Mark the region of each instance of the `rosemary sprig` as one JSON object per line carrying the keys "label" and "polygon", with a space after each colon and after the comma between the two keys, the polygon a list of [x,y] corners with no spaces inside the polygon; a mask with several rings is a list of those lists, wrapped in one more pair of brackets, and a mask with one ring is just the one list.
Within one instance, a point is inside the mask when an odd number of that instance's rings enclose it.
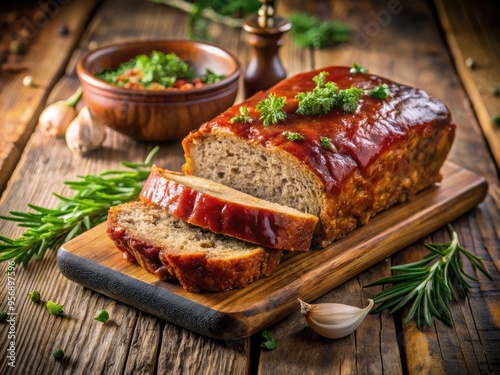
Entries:
{"label": "rosemary sprig", "polygon": [[27,205],[35,212],[26,212],[10,211],[11,216],[0,216],[0,219],[17,222],[18,226],[28,228],[18,239],[11,239],[0,235],[0,262],[12,259],[26,267],[33,257],[40,259],[45,253],[47,249],[58,249],[61,245],[80,234],[106,220],[108,209],[112,206],[133,200],[137,198],[145,181],[149,175],[153,158],[159,148],[155,147],[149,154],[144,163],[137,163],[121,162],[122,165],[131,170],[110,170],[97,175],[82,176],[79,181],[66,181],[65,184],[72,190],[77,192],[71,197],[65,197],[54,193],[59,201],[55,209],[41,207],[30,204]]}
{"label": "rosemary sprig", "polygon": [[480,257],[469,252],[459,243],[457,234],[449,224],[448,226],[451,239],[448,243],[428,244],[423,245],[431,251],[421,260],[407,264],[390,267],[395,273],[391,276],[365,286],[369,287],[378,285],[393,284],[388,288],[383,290],[372,297],[376,304],[381,303],[374,312],[379,312],[387,308],[391,314],[399,310],[413,300],[404,322],[406,324],[415,318],[417,326],[422,331],[424,323],[431,327],[434,316],[448,325],[452,324],[449,302],[453,299],[465,298],[467,291],[471,287],[467,279],[477,281],[475,277],[466,273],[464,270],[461,253],[469,260],[473,268],[477,269],[492,280],[491,276],[485,268]]}

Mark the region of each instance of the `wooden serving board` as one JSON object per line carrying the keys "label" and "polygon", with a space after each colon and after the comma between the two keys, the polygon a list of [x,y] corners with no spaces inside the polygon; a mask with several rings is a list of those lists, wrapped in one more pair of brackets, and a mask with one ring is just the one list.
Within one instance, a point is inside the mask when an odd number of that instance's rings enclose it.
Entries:
{"label": "wooden serving board", "polygon": [[174,283],[163,282],[137,265],[125,261],[105,232],[105,222],[65,244],[58,250],[57,259],[61,272],[70,279],[84,286],[183,327],[217,339],[232,340],[244,338],[254,334],[298,309],[297,298],[312,301],[360,272],[453,220],[474,207],[483,200],[487,192],[487,182],[483,177],[447,162],[443,168],[444,177],[441,184],[424,190],[413,201],[397,205],[373,218],[367,225],[362,226],[323,250],[286,254],[275,273],[270,277],[256,281],[245,288],[222,293],[190,293]]}

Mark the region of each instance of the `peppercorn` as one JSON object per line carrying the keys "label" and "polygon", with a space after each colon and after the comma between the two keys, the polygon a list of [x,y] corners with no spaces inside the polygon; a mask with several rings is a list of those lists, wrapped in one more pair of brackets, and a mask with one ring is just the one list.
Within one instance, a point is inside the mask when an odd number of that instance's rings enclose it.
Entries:
{"label": "peppercorn", "polygon": [[69,29],[67,25],[64,24],[60,26],[58,30],[58,34],[61,36],[65,36],[69,34]]}

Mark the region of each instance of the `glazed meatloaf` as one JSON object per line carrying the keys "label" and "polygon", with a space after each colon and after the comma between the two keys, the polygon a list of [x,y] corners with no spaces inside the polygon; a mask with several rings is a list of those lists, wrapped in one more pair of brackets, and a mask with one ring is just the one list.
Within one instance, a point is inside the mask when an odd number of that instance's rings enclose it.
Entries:
{"label": "glazed meatloaf", "polygon": [[178,280],[183,288],[191,292],[200,292],[204,291],[219,292],[243,287],[260,278],[271,275],[277,267],[282,255],[282,250],[268,249],[203,229],[189,224],[170,215],[156,204],[138,201],[114,206],[109,210],[107,224],[107,233],[128,261],[136,261],[145,269],[163,280]]}
{"label": "glazed meatloaf", "polygon": [[[371,74],[351,72],[349,67],[328,67],[318,70],[293,76],[229,109],[187,136],[183,142],[186,160],[183,172],[216,181],[256,197],[292,207],[319,217],[320,221],[315,232],[314,245],[323,247],[369,220],[373,215],[399,202],[404,202],[440,179],[439,171],[447,156],[454,138],[455,128],[449,111],[444,104],[421,89],[405,86]],[[341,91],[352,87],[363,89],[362,94],[354,110],[347,111],[342,107],[334,107],[325,113],[310,115],[298,114],[297,92],[312,92],[317,85],[313,79],[323,71],[327,73],[326,82],[333,81]],[[265,125],[261,119],[262,113],[256,106],[271,94],[286,98],[285,119]],[[388,98],[375,97],[371,91],[385,84]],[[287,137],[286,134],[301,135],[294,138]],[[246,115],[243,120],[234,116]]]}

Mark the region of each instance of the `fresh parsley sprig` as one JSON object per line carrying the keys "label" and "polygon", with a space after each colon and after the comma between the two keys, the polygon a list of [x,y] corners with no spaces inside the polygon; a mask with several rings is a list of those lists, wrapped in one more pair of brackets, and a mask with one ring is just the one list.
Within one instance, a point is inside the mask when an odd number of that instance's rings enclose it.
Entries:
{"label": "fresh parsley sprig", "polygon": [[312,78],[316,85],[312,91],[306,92],[299,92],[295,97],[298,101],[298,108],[296,113],[303,115],[319,115],[328,113],[334,107],[341,107],[346,113],[354,113],[358,107],[359,101],[363,94],[363,90],[359,88],[353,87],[346,89],[339,90],[337,86],[334,82],[326,82],[326,78],[330,73],[323,71]]}
{"label": "fresh parsley sprig", "polygon": [[153,158],[159,148],[155,147],[149,154],[144,163],[134,163],[122,162],[121,164],[131,170],[113,170],[104,172],[98,175],[89,175],[81,177],[79,181],[68,181],[64,183],[76,192],[72,197],[65,197],[58,194],[54,194],[59,200],[58,204],[55,209],[41,207],[30,204],[27,205],[35,212],[24,212],[10,211],[11,216],[0,216],[0,219],[17,222],[18,226],[28,228],[18,239],[11,239],[0,235],[0,262],[12,259],[16,262],[27,266],[33,257],[40,259],[48,249],[56,250],[63,244],[76,236],[106,220],[108,209],[112,206],[133,200],[137,198],[149,174]]}
{"label": "fresh parsley sprig", "polygon": [[388,288],[383,290],[372,297],[375,303],[381,303],[374,312],[379,312],[388,308],[391,315],[413,301],[404,321],[405,324],[415,318],[418,329],[422,330],[424,323],[431,327],[434,316],[451,326],[451,317],[449,302],[453,299],[465,298],[467,291],[471,286],[466,279],[477,281],[477,277],[467,274],[464,270],[461,254],[470,261],[473,268],[480,271],[491,279],[490,275],[484,266],[480,257],[469,252],[459,243],[457,234],[449,224],[448,227],[451,239],[448,243],[424,244],[431,251],[422,260],[402,265],[390,267],[395,272],[393,275],[370,284],[365,287],[380,285],[393,284]]}
{"label": "fresh parsley sprig", "polygon": [[240,106],[239,109],[240,114],[238,115],[233,116],[230,120],[230,123],[242,122],[247,123],[252,123],[253,120],[252,119],[248,114],[248,108],[244,106]]}
{"label": "fresh parsley sprig", "polygon": [[306,92],[299,92],[295,97],[298,101],[298,108],[296,112],[297,114],[306,115],[317,115],[324,114],[330,111],[334,104],[335,97],[339,91],[337,85],[333,82],[326,82],[326,78],[329,73],[325,71],[323,71],[311,79],[316,83],[316,87],[312,91]]}
{"label": "fresh parsley sprig", "polygon": [[270,93],[267,98],[260,101],[255,107],[256,111],[261,112],[260,120],[262,120],[264,127],[274,124],[285,119],[286,118],[286,114],[283,108],[286,104],[286,96],[277,97],[275,93]]}
{"label": "fresh parsley sprig", "polygon": [[382,84],[377,86],[369,91],[369,94],[377,99],[384,100],[388,98],[389,98],[390,94],[389,92],[389,88],[387,84]]}
{"label": "fresh parsley sprig", "polygon": [[350,73],[354,75],[360,73],[368,73],[368,69],[365,68],[355,63],[354,62],[350,70]]}

